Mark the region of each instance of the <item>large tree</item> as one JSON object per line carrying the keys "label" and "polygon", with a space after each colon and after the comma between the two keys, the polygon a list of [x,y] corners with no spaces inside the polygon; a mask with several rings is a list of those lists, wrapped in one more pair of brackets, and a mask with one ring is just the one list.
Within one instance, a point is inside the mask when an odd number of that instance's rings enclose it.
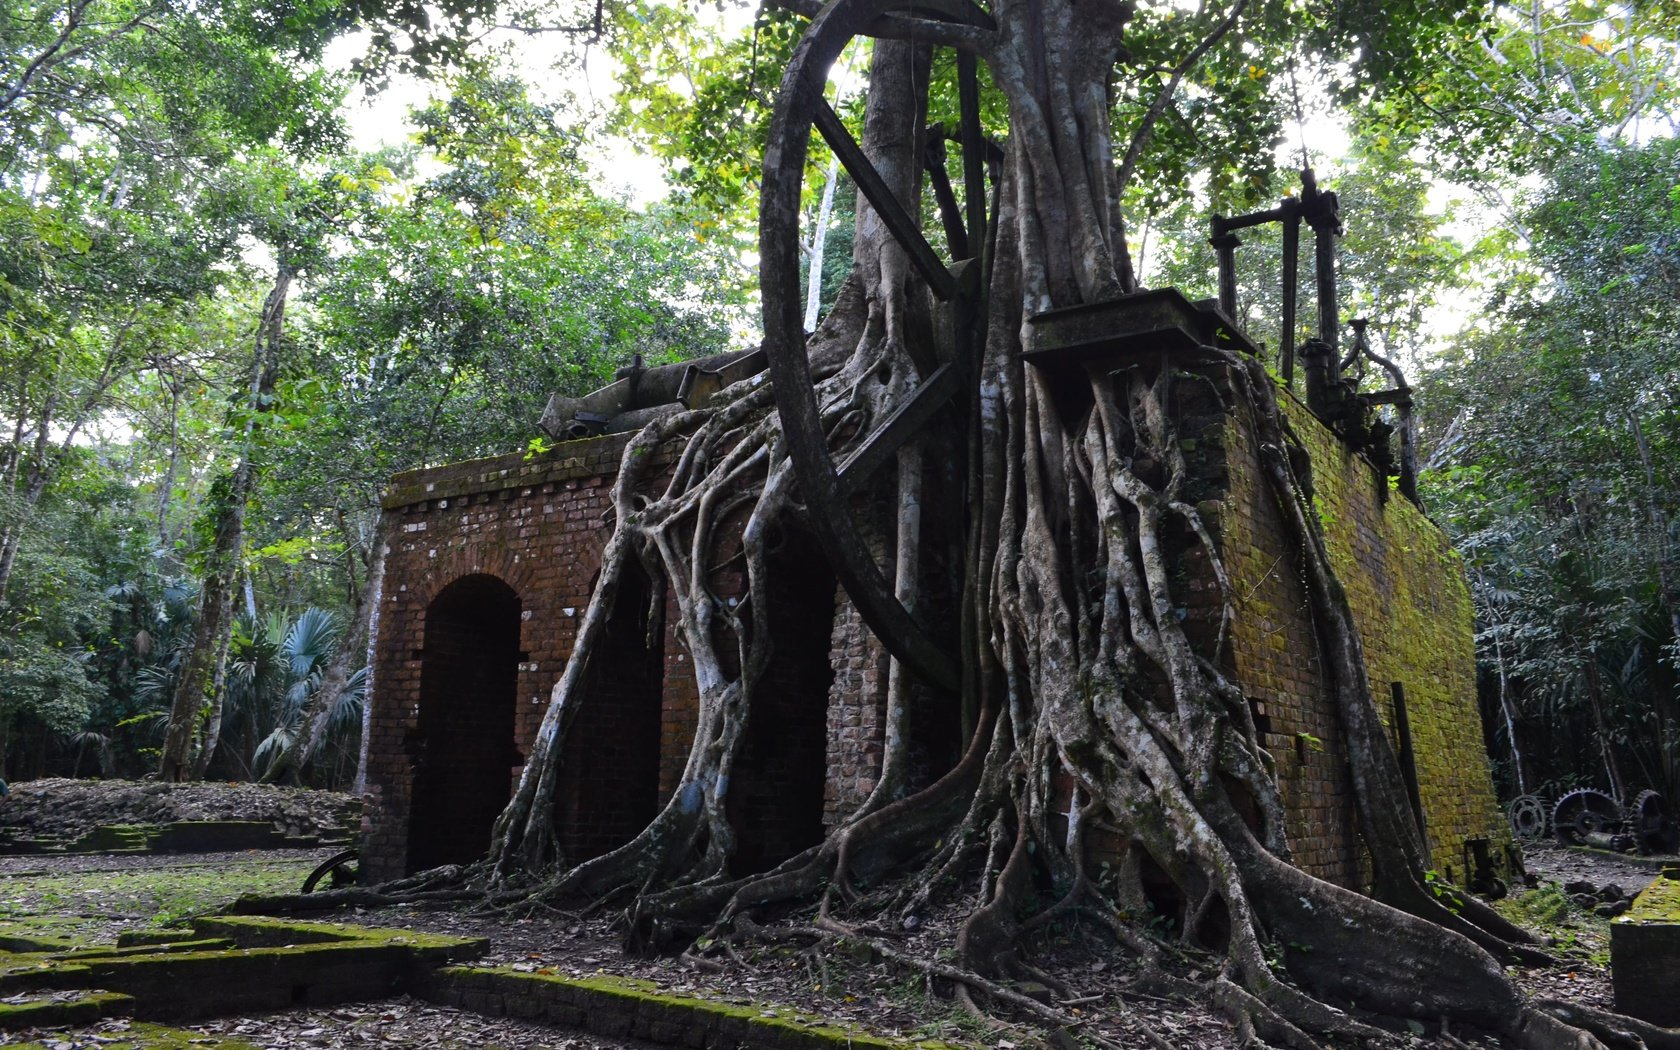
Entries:
{"label": "large tree", "polygon": [[[1210,346],[1205,361],[1230,373],[1305,581],[1346,738],[1375,896],[1328,885],[1291,864],[1278,782],[1214,641],[1191,636],[1177,611],[1187,603],[1170,561],[1175,535],[1219,558],[1183,488],[1189,476],[1170,411],[1177,369],[1148,362],[1116,378],[1093,374],[1073,399],[1089,409],[1064,415],[1041,373],[1023,363],[1031,315],[1136,292],[1121,204],[1127,185],[1158,158],[1183,166],[1201,150],[1225,173],[1262,174],[1275,101],[1257,85],[1296,54],[1351,59],[1356,84],[1379,87],[1415,79],[1442,38],[1476,30],[1473,11],[1452,3],[1234,6],[1200,13],[1102,0],[995,0],[985,12],[966,4],[836,1],[818,10],[792,57],[767,134],[759,252],[772,383],[742,383],[705,407],[662,418],[630,441],[614,492],[616,515],[598,584],[514,797],[498,822],[483,876],[511,895],[628,894],[638,930],[670,922],[728,922],[776,901],[822,899],[816,936],[837,936],[856,887],[894,870],[923,871],[910,905],[919,909],[951,873],[980,867],[982,895],[957,935],[955,963],[908,960],[1009,1006],[1064,1020],[994,981],[1020,970],[1019,942],[1048,912],[1032,910],[1041,874],[1061,891],[1049,912],[1078,907],[1103,918],[1129,948],[1150,957],[1159,949],[1126,923],[1124,902],[1143,898],[1135,869],[1104,891],[1087,872],[1079,828],[1099,819],[1121,830],[1210,922],[1185,924],[1223,956],[1206,989],[1246,1035],[1311,1047],[1318,1036],[1374,1034],[1330,999],[1389,1015],[1474,1024],[1535,1046],[1595,1046],[1593,1038],[1522,1001],[1502,964],[1538,955],[1480,902],[1430,881],[1351,616],[1262,363]],[[764,874],[733,877],[729,785],[771,653],[771,549],[789,528],[815,533],[854,602],[893,654],[883,769],[875,792],[819,845]],[[561,744],[587,689],[622,579],[639,562],[670,588],[700,694],[698,729],[678,788],[648,828],[619,849],[578,865],[557,853],[554,824]],[[827,69],[853,34],[873,35],[862,149],[881,181],[868,207],[860,200],[851,281],[816,334],[803,333],[796,229],[807,135]],[[1007,119],[989,234],[970,222],[967,277],[942,278],[907,255],[903,226],[922,214],[934,43],[979,60]],[[885,527],[888,568],[876,568],[849,522],[833,469],[937,377],[927,283],[978,279],[965,322],[973,341],[956,371],[961,428],[929,429],[899,448],[878,492],[897,512]],[[917,703],[954,706],[971,732],[963,759],[930,786],[911,792],[908,724]],[[740,520],[748,598],[734,605],[711,590],[718,529]],[[670,482],[649,492],[645,472],[655,447],[675,438],[684,445]],[[1074,834],[1052,833],[1056,773],[1074,782]],[[956,609],[943,631],[917,610]],[[1156,151],[1157,132],[1178,138],[1176,153]]]}

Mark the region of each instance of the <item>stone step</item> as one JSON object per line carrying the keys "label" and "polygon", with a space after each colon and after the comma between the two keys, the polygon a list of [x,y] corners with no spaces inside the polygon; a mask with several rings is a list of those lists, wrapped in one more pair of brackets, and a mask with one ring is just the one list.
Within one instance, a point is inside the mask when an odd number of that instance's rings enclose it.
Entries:
{"label": "stone step", "polygon": [[126,994],[90,989],[42,990],[12,995],[0,1000],[0,1032],[33,1028],[91,1024],[107,1017],[132,1015],[134,998]]}
{"label": "stone step", "polygon": [[765,1004],[737,1004],[666,992],[650,981],[608,976],[581,978],[504,968],[455,965],[441,968],[420,984],[415,994],[439,1004],[486,1015],[519,1018],[585,1031],[610,1040],[636,1040],[697,1050],[735,1050],[738,1046],[769,1050],[934,1050],[947,1044],[892,1039]]}

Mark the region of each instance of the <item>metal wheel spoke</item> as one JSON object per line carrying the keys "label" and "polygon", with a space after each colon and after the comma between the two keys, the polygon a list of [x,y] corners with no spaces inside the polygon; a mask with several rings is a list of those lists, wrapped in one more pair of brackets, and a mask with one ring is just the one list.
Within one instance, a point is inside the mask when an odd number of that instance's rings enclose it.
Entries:
{"label": "metal wheel spoke", "polygon": [[893,194],[831,106],[807,81],[804,88],[813,98],[812,109],[813,123],[898,243],[903,247],[911,262],[939,299],[950,300],[958,291],[956,281],[931,247],[915,222]]}
{"label": "metal wheel spoke", "polygon": [[[766,148],[760,212],[760,267],[766,352],[788,454],[796,468],[811,527],[839,581],[869,628],[909,671],[936,686],[954,691],[962,687],[959,662],[908,612],[854,526],[849,498],[862,481],[886,463],[974,378],[964,353],[975,314],[972,301],[979,273],[972,262],[948,268],[928,242],[911,214],[895,197],[822,94],[829,70],[852,38],[861,34],[916,37],[917,22],[938,21],[995,30],[991,16],[968,0],[831,0],[813,19],[784,72]],[[925,384],[866,438],[841,472],[837,472],[820,419],[806,351],[797,247],[802,183],[812,129],[821,134],[936,297],[942,301],[935,315],[952,317],[955,354],[944,350],[945,364],[929,353],[915,359]],[[984,252],[987,216],[982,166],[986,146],[979,133],[977,79],[974,60],[958,55],[965,93],[963,129],[966,242],[969,256]]]}
{"label": "metal wheel spoke", "polygon": [[961,373],[954,365],[948,363],[939,366],[917,391],[902,403],[865,441],[839,471],[837,480],[841,494],[850,495],[933,418],[936,412],[950,401],[961,385]]}

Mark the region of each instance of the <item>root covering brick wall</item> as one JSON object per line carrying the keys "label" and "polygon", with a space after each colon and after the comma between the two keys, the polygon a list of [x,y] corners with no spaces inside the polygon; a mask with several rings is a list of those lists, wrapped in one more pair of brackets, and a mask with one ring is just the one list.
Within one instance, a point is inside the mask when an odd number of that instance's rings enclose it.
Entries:
{"label": "root covering brick wall", "polygon": [[[618,435],[560,444],[545,456],[480,460],[397,476],[384,503],[392,525],[374,666],[363,862],[372,878],[394,877],[445,852],[487,842],[487,814],[504,804],[567,661],[598,570],[612,483],[627,437]],[[1286,396],[1286,414],[1311,455],[1316,503],[1366,648],[1374,686],[1398,747],[1403,736],[1391,688],[1400,684],[1433,866],[1458,881],[1475,874],[1476,855],[1501,863],[1511,844],[1494,800],[1474,699],[1471,609],[1461,567],[1441,532],[1301,405]],[[1248,421],[1231,416],[1229,376],[1181,383],[1176,403],[1183,447],[1197,477],[1188,494],[1213,527],[1236,609],[1228,668],[1248,698],[1283,783],[1296,862],[1322,877],[1357,888],[1366,875],[1337,715],[1330,704],[1299,569],[1259,470]],[[888,658],[804,538],[789,535],[772,618],[777,653],[732,781],[732,811],[740,821],[742,871],[766,868],[817,840],[868,795],[878,777],[882,755]],[[628,581],[638,600],[622,604],[563,755],[558,837],[569,858],[595,856],[630,838],[677,789],[699,714],[692,664],[676,629],[677,609],[667,593],[660,637],[646,638],[647,580]],[[505,749],[431,726],[421,709],[446,702],[472,712],[478,680],[446,669],[494,652],[489,642],[449,654],[465,635],[446,626],[464,613],[459,603],[433,609],[448,586],[469,578],[498,581],[518,602],[517,644],[509,643],[513,727]],[[1180,542],[1189,627],[1205,640],[1217,629],[1220,592],[1205,554],[1187,535]],[[950,767],[961,744],[954,718],[915,727],[919,783]],[[476,769],[482,805],[442,807],[434,799],[464,789],[434,772],[453,759]],[[713,579],[721,597],[739,596],[743,581],[731,569]],[[460,827],[445,834],[432,826],[442,818]]]}
{"label": "root covering brick wall", "polygon": [[[1393,699],[1395,682],[1402,687],[1432,866],[1456,882],[1477,875],[1471,855],[1481,848],[1486,860],[1503,868],[1513,844],[1495,798],[1475,698],[1473,610],[1461,562],[1442,531],[1295,398],[1281,393],[1286,419],[1311,456],[1315,512],[1326,533],[1332,563],[1346,591],[1364,646],[1372,687],[1398,753],[1403,734]],[[1299,554],[1285,539],[1278,511],[1261,473],[1248,421],[1232,417],[1212,435],[1219,447],[1210,454],[1225,490],[1212,508],[1237,610],[1232,643],[1235,676],[1254,707],[1282,782],[1297,864],[1343,885],[1360,886],[1366,875],[1339,722],[1329,697],[1306,603]]]}
{"label": "root covering brick wall", "polygon": [[[528,460],[519,455],[467,462],[397,476],[385,498],[390,537],[375,654],[363,847],[371,878],[400,876],[424,858],[410,856],[410,829],[448,818],[447,814],[414,811],[416,787],[426,796],[426,770],[464,758],[464,748],[446,735],[427,741],[420,722],[428,648],[437,634],[427,614],[443,588],[468,576],[487,575],[511,588],[520,603],[512,734],[508,741],[498,802],[505,803],[571,651],[606,541],[611,488],[627,437],[617,435],[559,445],[552,453]],[[617,703],[595,712],[601,723],[572,737],[571,748],[581,752],[608,739],[635,771],[656,770],[674,742],[685,752],[694,722],[694,692],[677,679],[660,688],[651,756],[618,737],[637,717]],[[592,775],[590,817],[564,830],[562,844],[584,856],[601,850],[649,808],[646,788],[627,793],[609,761],[584,769],[575,761],[568,764],[574,774]],[[609,680],[620,693],[648,697],[640,668]],[[668,628],[661,648],[667,655],[681,650]],[[483,839],[486,828],[458,829]],[[586,788],[575,781],[572,799]]]}

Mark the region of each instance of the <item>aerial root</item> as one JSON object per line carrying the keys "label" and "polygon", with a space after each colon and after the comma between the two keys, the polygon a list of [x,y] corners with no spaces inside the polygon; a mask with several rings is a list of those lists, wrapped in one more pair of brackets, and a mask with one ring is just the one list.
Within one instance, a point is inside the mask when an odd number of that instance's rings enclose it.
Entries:
{"label": "aerial root", "polygon": [[1604,1044],[1617,1050],[1680,1050],[1680,1029],[1664,1028],[1627,1016],[1610,1013],[1587,1005],[1541,998],[1533,1003],[1534,1008],[1550,1015],[1566,1025],[1590,1032]]}
{"label": "aerial root", "polygon": [[[1532,1006],[1524,1009],[1518,1021],[1516,1034],[1520,1045],[1526,1050],[1610,1050],[1605,1044],[1587,1026],[1565,1021],[1549,1012]],[[1639,1046],[1639,1042],[1621,1042],[1620,1046]],[[1615,1018],[1618,1023],[1625,1024],[1627,1019]]]}
{"label": "aerial root", "polygon": [[1319,1043],[1257,996],[1239,986],[1222,972],[1214,982],[1210,990],[1211,1001],[1236,1027],[1244,1045],[1270,1045],[1277,1041],[1295,1050],[1322,1050]]}
{"label": "aerial root", "polygon": [[[1005,985],[969,970],[926,959],[889,944],[879,936],[870,936],[846,927],[831,928],[815,925],[762,927],[745,916],[737,916],[735,930],[743,936],[774,942],[813,939],[829,944],[851,943],[866,946],[876,955],[892,963],[928,976],[953,982],[959,990],[959,1001],[963,990],[980,993],[997,1002],[1011,1006],[1042,1021],[1059,1027],[1070,1028],[1086,1024],[1085,1020],[1043,1003]],[[981,1017],[990,1016],[980,1010]]]}
{"label": "aerial root", "polygon": [[442,905],[484,899],[482,890],[468,887],[422,891],[390,893],[373,888],[348,887],[305,894],[247,895],[239,897],[227,909],[230,914],[259,915],[282,915],[327,911],[350,907],[385,907],[401,905],[430,904]]}

